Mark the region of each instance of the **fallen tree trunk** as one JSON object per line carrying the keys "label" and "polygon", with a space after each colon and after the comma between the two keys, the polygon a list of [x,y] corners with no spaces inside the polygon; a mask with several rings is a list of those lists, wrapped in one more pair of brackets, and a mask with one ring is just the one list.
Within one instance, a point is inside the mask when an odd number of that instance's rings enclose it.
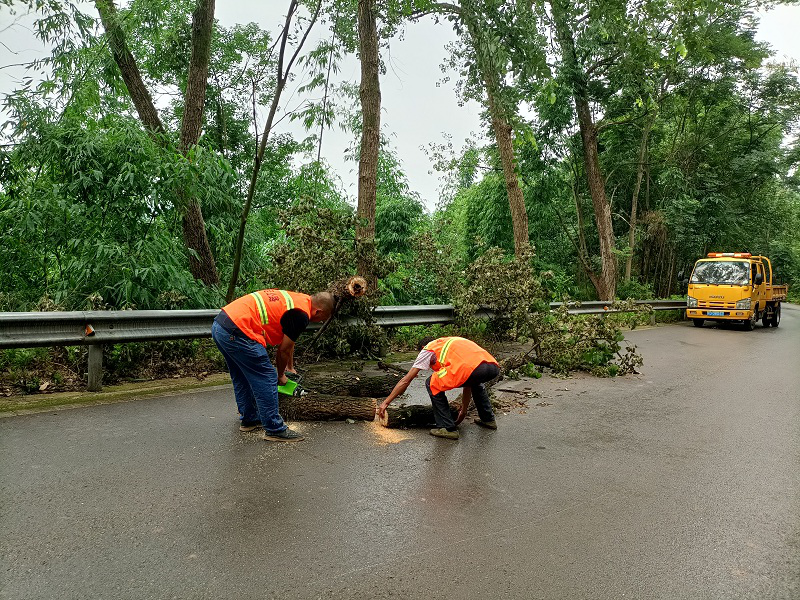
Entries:
{"label": "fallen tree trunk", "polygon": [[318,372],[310,371],[305,373],[301,381],[302,387],[310,392],[325,395],[363,397],[375,398],[388,396],[401,376],[395,373],[384,373],[380,372],[367,374],[361,373],[354,374],[345,372]]}
{"label": "fallen tree trunk", "polygon": [[[406,427],[435,427],[435,422],[432,405],[428,404],[423,405],[419,404],[410,405],[400,404],[395,406],[391,405],[386,409],[383,418],[378,418],[379,423],[385,427],[391,428]],[[454,419],[458,416],[459,409],[451,404],[451,413]]]}
{"label": "fallen tree trunk", "polygon": [[[279,394],[280,414],[288,420],[307,421],[342,420],[349,419],[371,421],[375,419],[376,409],[383,399],[378,398],[334,395],[309,392],[299,397]],[[389,428],[410,427],[434,427],[435,423],[431,404],[407,404],[401,403],[397,405],[390,405],[386,411],[384,418],[378,420],[382,425]],[[454,418],[458,415],[458,405],[451,404],[451,412]]]}
{"label": "fallen tree trunk", "polygon": [[349,419],[370,421],[374,419],[376,406],[378,402],[375,398],[367,397],[341,396],[310,392],[303,396],[298,397],[279,394],[279,405],[281,415],[288,420],[309,421],[340,420]]}

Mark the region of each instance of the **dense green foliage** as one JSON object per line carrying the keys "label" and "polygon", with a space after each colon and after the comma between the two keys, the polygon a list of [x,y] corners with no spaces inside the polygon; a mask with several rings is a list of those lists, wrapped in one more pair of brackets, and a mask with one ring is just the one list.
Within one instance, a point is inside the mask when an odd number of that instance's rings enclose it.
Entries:
{"label": "dense green foliage", "polygon": [[[254,23],[214,29],[202,138],[185,156],[175,152],[176,138],[150,136],[141,124],[96,18],[79,5],[1,0],[0,11],[37,5],[36,35],[53,50],[35,66],[47,75],[43,81],[26,80],[4,99],[6,143],[0,149],[0,311],[209,307],[222,305],[224,290],[207,287],[192,278],[181,233],[181,190],[200,200],[211,249],[224,282],[232,270],[232,255],[256,146],[254,108],[270,106],[277,58],[273,35]],[[598,128],[598,149],[619,257],[618,298],[666,296],[682,292],[675,274],[709,251],[749,251],[773,258],[779,279],[800,290],[799,86],[795,67],[771,62],[769,49],[754,39],[753,5],[747,2],[648,0],[638,3],[576,3],[568,12]],[[461,20],[448,16],[462,39],[454,45],[446,77],[461,78],[461,99],[482,99],[480,74],[497,69],[497,93],[513,129],[516,165],[525,200],[533,253],[522,266],[512,261],[514,243],[508,198],[496,146],[469,144],[462,150],[432,145],[431,160],[442,175],[442,193],[435,211],[428,212],[412,189],[390,142],[383,140],[378,169],[376,237],[379,303],[456,303],[464,309],[530,293],[529,302],[594,297],[589,272],[599,266],[598,241],[569,84],[575,67],[555,58],[548,3],[495,2],[460,2]],[[338,124],[352,133],[353,145],[341,151],[356,160],[360,124],[354,85],[329,82],[344,56],[354,50],[353,1],[324,2],[320,26],[331,28],[317,47],[306,50],[299,64],[310,78],[297,92],[309,96],[297,114],[310,133],[304,141],[275,135],[267,145],[246,230],[238,292],[277,285],[312,292],[356,270],[354,201],[316,151],[324,129]],[[169,132],[178,130],[191,48],[191,3],[135,0],[120,8],[128,41]],[[380,32],[384,42],[414,24],[415,13],[448,12],[434,2],[389,3]],[[633,251],[628,242],[633,197],[639,201]],[[504,272],[514,264],[526,277],[494,278],[489,268]],[[535,309],[515,303],[506,316],[519,327],[527,321],[514,311]],[[593,349],[583,349],[568,364],[592,363]],[[515,332],[531,339],[548,328],[540,321],[533,330]],[[480,23],[481,36],[469,38],[465,26]],[[336,344],[338,353],[353,350],[360,342]],[[630,254],[633,275],[626,281],[623,265]],[[559,360],[542,345],[548,363]]]}

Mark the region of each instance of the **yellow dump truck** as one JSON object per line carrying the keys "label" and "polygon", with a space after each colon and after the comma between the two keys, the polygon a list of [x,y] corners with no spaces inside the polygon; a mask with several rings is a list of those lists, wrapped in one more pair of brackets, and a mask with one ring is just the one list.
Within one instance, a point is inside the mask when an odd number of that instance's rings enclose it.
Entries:
{"label": "yellow dump truck", "polygon": [[773,280],[772,264],[768,258],[740,252],[732,253],[722,253],[714,252],[697,261],[688,282],[686,317],[697,327],[702,327],[706,320],[743,322],[750,331],[760,318],[764,327],[779,327],[781,312],[781,302],[786,300],[788,290],[786,285],[776,285]]}

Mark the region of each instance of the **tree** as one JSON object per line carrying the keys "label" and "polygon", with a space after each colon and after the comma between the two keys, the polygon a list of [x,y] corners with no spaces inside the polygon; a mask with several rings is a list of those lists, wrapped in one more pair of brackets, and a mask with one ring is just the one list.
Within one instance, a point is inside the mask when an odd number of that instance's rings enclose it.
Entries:
{"label": "tree", "polygon": [[380,146],[380,117],[381,97],[379,75],[380,65],[377,20],[375,0],[358,0],[358,10],[357,15],[361,80],[359,93],[361,102],[362,116],[361,142],[359,156],[356,242],[359,247],[359,257],[358,272],[371,283],[370,289],[375,289],[374,265],[375,241],[375,224],[378,157]]}
{"label": "tree", "polygon": [[617,270],[617,257],[615,251],[615,241],[610,204],[606,196],[604,179],[598,153],[598,141],[599,129],[593,117],[590,105],[589,80],[586,71],[579,61],[572,25],[577,19],[570,9],[574,7],[563,0],[549,0],[554,27],[561,53],[561,60],[568,84],[571,89],[579,126],[582,145],[585,175],[592,200],[600,246],[601,270],[599,274],[590,271],[589,275],[601,300],[613,300],[615,293]]}
{"label": "tree", "polygon": [[442,2],[435,3],[432,8],[418,13],[418,17],[431,12],[447,15],[453,22],[457,32],[462,35],[462,48],[456,50],[454,58],[462,63],[467,74],[463,87],[464,95],[479,98],[485,94],[489,120],[495,139],[501,163],[513,227],[515,256],[522,257],[530,251],[528,216],[515,157],[514,124],[518,100],[514,92],[503,80],[511,68],[511,63],[516,61],[524,64],[523,72],[525,77],[545,66],[536,28],[532,26],[532,14],[524,4],[495,0],[484,2],[462,0],[457,4]]}
{"label": "tree", "polygon": [[[186,87],[184,93],[184,107],[177,150],[191,161],[190,153],[199,140],[201,132],[210,53],[215,4],[215,0],[197,0],[192,19],[192,34],[191,55]],[[96,0],[95,5],[98,11],[109,42],[109,47],[142,122],[151,135],[168,144],[166,132],[148,90],[143,81],[136,61],[128,47],[119,14],[113,0]],[[219,284],[219,277],[214,258],[209,245],[201,208],[198,199],[188,195],[181,187],[176,193],[182,202],[183,215],[182,224],[184,240],[189,253],[189,264],[193,275],[208,285]]]}
{"label": "tree", "polygon": [[292,20],[299,7],[299,0],[291,0],[281,34],[277,68],[275,89],[265,125],[254,159],[247,195],[242,209],[239,228],[234,249],[234,264],[225,299],[229,302],[234,299],[240,271],[246,224],[251,208],[268,139],[273,127],[274,121],[282,93],[290,76],[292,68],[300,52],[318,17],[321,6],[321,0],[317,2],[316,7],[304,29],[295,49],[286,63],[286,55],[287,43],[290,35]]}
{"label": "tree", "polygon": [[480,5],[485,11],[498,8],[492,3],[477,3],[464,1],[460,13],[462,20],[466,26],[474,53],[477,70],[483,83],[487,101],[491,124],[501,162],[509,204],[514,237],[514,248],[516,257],[523,257],[530,249],[528,218],[515,160],[514,150],[513,129],[509,112],[515,110],[515,106],[510,106],[503,93],[502,75],[509,60],[504,47],[504,39],[494,32],[487,19],[477,12]]}

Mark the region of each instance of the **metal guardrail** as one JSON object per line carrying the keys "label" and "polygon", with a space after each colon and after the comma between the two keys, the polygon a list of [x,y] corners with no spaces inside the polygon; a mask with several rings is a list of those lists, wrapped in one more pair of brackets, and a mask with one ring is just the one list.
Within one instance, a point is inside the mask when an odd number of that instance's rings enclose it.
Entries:
{"label": "metal guardrail", "polygon": [[179,339],[186,339],[210,336],[210,326],[220,309],[208,310],[104,311],[0,313],[0,348],[17,348],[22,347],[86,345]]}
{"label": "metal guardrail", "polygon": [[[604,314],[626,312],[626,311],[615,309],[612,302],[596,301],[586,301],[582,302],[568,303],[568,306],[575,306],[569,309],[569,314]],[[634,302],[638,306],[650,305],[654,311],[667,310],[678,310],[686,308],[686,300],[638,300]],[[564,305],[559,302],[550,304],[551,310]]]}
{"label": "metal guardrail", "polygon": [[87,387],[88,391],[99,391],[102,387],[102,348],[104,344],[198,338],[210,336],[210,326],[220,309],[208,310],[111,311],[0,313],[0,349],[51,346],[87,345],[89,349]]}
{"label": "metal guardrail", "polygon": [[[87,345],[89,349],[88,364],[88,389],[93,392],[102,389],[102,345],[108,344],[210,337],[211,325],[220,309],[201,310],[109,311],[0,313],[0,349],[51,346]],[[375,324],[384,327],[441,324],[451,323],[455,320],[454,307],[450,305],[427,305],[423,306],[383,306],[375,308]],[[605,314],[619,312],[610,302],[583,302],[569,308],[569,314]],[[654,310],[673,310],[685,308],[685,301],[654,300],[636,302],[641,305],[651,305]],[[551,310],[560,307],[564,303],[551,303]],[[319,324],[311,323],[309,329],[317,329]]]}
{"label": "metal guardrail", "polygon": [[[209,337],[211,325],[220,309],[202,310],[106,311],[0,313],[0,349],[45,346],[97,345],[119,343]],[[377,325],[387,327],[449,323],[454,321],[454,308],[449,305],[428,305],[424,306],[395,306],[377,307],[375,313]],[[317,329],[321,324],[311,323],[309,329]]]}

